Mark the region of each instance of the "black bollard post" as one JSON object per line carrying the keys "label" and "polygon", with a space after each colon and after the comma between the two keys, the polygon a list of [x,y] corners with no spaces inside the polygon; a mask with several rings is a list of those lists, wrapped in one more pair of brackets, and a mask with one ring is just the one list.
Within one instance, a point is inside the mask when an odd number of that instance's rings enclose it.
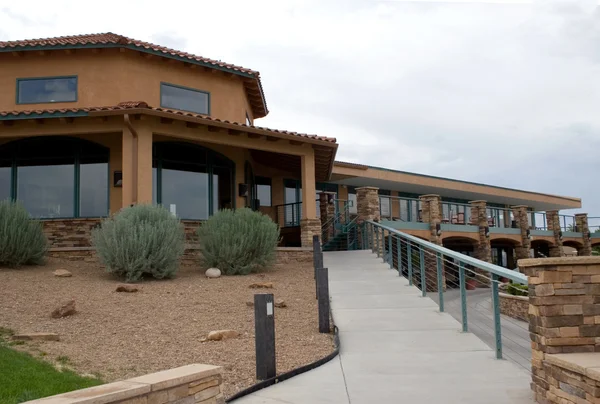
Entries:
{"label": "black bollard post", "polygon": [[319,268],[317,271],[318,305],[319,331],[321,333],[330,333],[330,306],[328,282],[328,268]]}
{"label": "black bollard post", "polygon": [[255,320],[255,337],[256,359],[256,378],[259,380],[265,380],[276,376],[275,334],[274,315],[274,301],[273,294],[254,294]]}

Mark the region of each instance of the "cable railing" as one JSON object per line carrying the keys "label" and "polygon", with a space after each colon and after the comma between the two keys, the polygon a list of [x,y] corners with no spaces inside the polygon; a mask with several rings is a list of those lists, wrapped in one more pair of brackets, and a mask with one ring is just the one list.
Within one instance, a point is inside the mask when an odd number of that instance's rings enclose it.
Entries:
{"label": "cable railing", "polygon": [[514,214],[511,209],[492,207],[487,207],[486,209],[488,224],[489,227],[508,228],[516,228],[517,224],[515,219]]}
{"label": "cable railing", "polygon": [[294,202],[296,203],[291,203],[279,205],[275,205],[275,221],[279,226],[281,228],[291,227],[295,227],[300,226],[300,221],[302,217],[302,202]]}
{"label": "cable railing", "polygon": [[472,222],[471,211],[471,205],[462,203],[442,202],[442,223],[465,225],[477,224]]}
{"label": "cable railing", "polygon": [[409,222],[422,222],[422,209],[421,201],[418,199],[393,196],[379,195],[380,212],[381,218],[389,220]]}
{"label": "cable railing", "polygon": [[588,227],[591,234],[596,234],[600,233],[600,217],[588,217]]}
{"label": "cable railing", "polygon": [[493,348],[498,359],[505,357],[529,370],[531,356],[530,343],[527,323],[501,314],[500,297],[504,298],[500,290],[515,294],[527,294],[527,277],[521,273],[479,260],[410,235],[376,222],[368,221],[362,229],[362,248],[372,250],[402,276],[407,278],[409,285],[415,286],[420,290],[423,297],[429,296],[438,304],[440,312],[447,312],[453,316],[461,323],[463,332],[471,331]]}

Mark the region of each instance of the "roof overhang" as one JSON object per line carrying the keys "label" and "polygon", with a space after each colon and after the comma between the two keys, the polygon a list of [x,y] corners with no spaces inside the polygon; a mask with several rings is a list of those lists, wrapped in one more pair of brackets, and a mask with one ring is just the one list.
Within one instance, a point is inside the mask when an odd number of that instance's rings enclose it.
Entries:
{"label": "roof overhang", "polygon": [[577,198],[552,195],[464,181],[400,171],[396,171],[382,168],[343,162],[335,162],[330,182],[357,187],[364,186],[372,186],[387,190],[419,194],[436,194],[443,197],[470,200],[485,200],[490,202],[512,206],[525,205],[539,211],[581,208],[581,199]]}

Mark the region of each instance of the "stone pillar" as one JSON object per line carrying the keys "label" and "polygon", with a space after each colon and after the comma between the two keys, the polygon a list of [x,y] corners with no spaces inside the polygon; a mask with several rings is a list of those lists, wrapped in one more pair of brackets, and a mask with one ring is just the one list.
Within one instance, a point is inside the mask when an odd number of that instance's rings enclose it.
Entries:
{"label": "stone pillar", "polygon": [[318,235],[321,239],[321,223],[320,219],[300,219],[301,237],[301,247],[308,247],[312,248],[313,244],[313,235]]}
{"label": "stone pillar", "polygon": [[582,241],[583,247],[578,251],[578,255],[583,256],[591,256],[592,252],[592,248],[591,244],[590,233],[588,222],[588,218],[587,213],[580,213],[575,215],[575,219],[578,232],[582,232]]}
{"label": "stone pillar", "polygon": [[518,262],[521,272],[528,276],[529,290],[529,326],[532,349],[532,387],[538,403],[557,402],[549,399],[553,391],[561,389],[559,381],[554,378],[555,374],[548,371],[546,356],[550,354],[594,352],[600,351],[600,339],[595,338],[600,334],[600,257],[568,257],[558,258],[525,259]]}
{"label": "stone pillar", "polygon": [[[380,208],[378,192],[378,187],[362,187],[356,188],[357,202],[357,218],[356,222],[360,230],[362,230],[362,226],[364,222],[370,220],[378,222],[380,221]],[[363,232],[359,230],[359,245],[362,245],[363,239]],[[380,241],[380,247],[381,245],[381,239]]]}
{"label": "stone pillar", "polygon": [[333,222],[332,220],[335,215],[335,203],[329,203],[329,198],[334,196],[336,193],[328,192],[319,192],[320,217],[322,229],[322,244],[325,244],[329,239],[333,237],[334,229]]}
{"label": "stone pillar", "polygon": [[546,212],[548,231],[553,232],[554,241],[554,245],[550,246],[550,257],[563,257],[564,255],[563,246],[561,236],[562,233],[560,225],[560,220],[558,210],[551,210]]}
{"label": "stone pillar", "polygon": [[531,239],[527,237],[527,231],[530,231],[530,227],[528,219],[528,214],[527,207],[522,205],[512,207],[513,215],[517,224],[517,226],[521,232],[521,245],[515,248],[517,259],[525,259],[530,257],[531,243]]}
{"label": "stone pillar", "polygon": [[478,226],[479,230],[479,242],[475,253],[477,259],[490,263],[492,262],[491,251],[491,246],[489,236],[486,236],[486,226],[489,230],[489,226],[487,218],[486,201],[478,200],[470,202],[471,208],[471,222]]}
{"label": "stone pillar", "polygon": [[[442,246],[442,235],[437,235],[437,224],[441,225],[442,215],[442,206],[441,197],[438,195],[429,194],[418,197],[421,200],[423,223],[429,223],[430,233],[429,241],[435,244]],[[425,254],[425,263],[427,291],[433,292],[438,290],[437,285],[437,259],[435,255],[431,254],[430,255],[426,249]],[[442,279],[444,291],[446,287],[446,279],[444,265],[442,268]]]}

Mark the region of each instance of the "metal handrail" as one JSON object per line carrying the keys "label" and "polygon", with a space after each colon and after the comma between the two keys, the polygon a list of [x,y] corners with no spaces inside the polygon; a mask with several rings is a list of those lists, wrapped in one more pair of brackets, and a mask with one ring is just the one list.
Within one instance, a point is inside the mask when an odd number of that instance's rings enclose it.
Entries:
{"label": "metal handrail", "polygon": [[528,283],[527,276],[516,271],[504,268],[500,266],[482,261],[477,259],[454,251],[449,249],[424,240],[420,238],[404,233],[396,229],[371,221],[367,221],[366,223],[383,229],[399,237],[425,247],[436,252],[448,257],[451,257],[459,261],[477,268],[482,269],[498,276],[507,278],[519,283],[526,284]]}
{"label": "metal handrail", "polygon": [[[396,196],[384,195],[379,195],[379,199],[380,211],[381,217],[386,217],[390,219],[397,219],[393,217],[394,205],[396,202],[398,206],[398,219],[403,221],[414,222],[420,222],[420,217],[419,212],[422,201],[420,199]],[[389,200],[389,214],[384,216],[383,211],[381,202],[383,198]],[[402,209],[401,201],[406,201],[406,208]],[[402,219],[402,214],[404,210],[406,213],[407,220]],[[413,203],[417,204],[416,205],[416,211],[413,211]]]}

